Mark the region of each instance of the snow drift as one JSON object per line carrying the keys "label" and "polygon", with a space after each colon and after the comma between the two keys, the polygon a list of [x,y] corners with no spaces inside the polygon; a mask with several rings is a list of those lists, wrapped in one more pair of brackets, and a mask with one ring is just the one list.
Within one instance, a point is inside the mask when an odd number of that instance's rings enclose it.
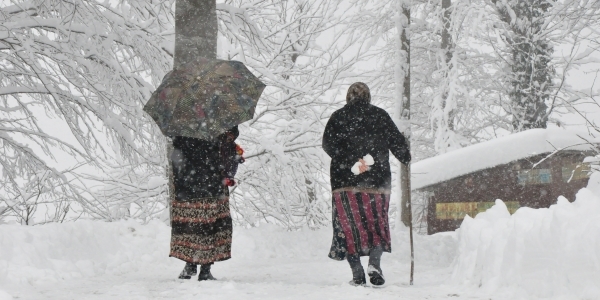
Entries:
{"label": "snow drift", "polygon": [[[479,214],[474,218],[466,217],[457,233],[459,246],[452,277],[454,283],[481,287],[484,292],[495,293],[502,288],[518,296],[531,296],[544,297],[567,296],[583,299],[600,299],[600,229],[600,198],[590,189],[581,189],[573,203],[562,197],[558,199],[557,204],[545,209],[520,208],[514,215],[510,215],[505,204],[499,200],[490,210]],[[599,174],[594,174],[590,182],[598,181]]]}
{"label": "snow drift", "polygon": [[79,221],[75,222],[47,224],[39,226],[0,225],[0,283],[32,284],[38,282],[52,282],[74,278],[111,274],[117,275],[129,272],[139,271],[142,266],[159,264],[164,261],[165,253],[168,249],[169,237],[169,228],[157,220],[146,225],[140,225],[133,221],[108,223],[96,221]]}

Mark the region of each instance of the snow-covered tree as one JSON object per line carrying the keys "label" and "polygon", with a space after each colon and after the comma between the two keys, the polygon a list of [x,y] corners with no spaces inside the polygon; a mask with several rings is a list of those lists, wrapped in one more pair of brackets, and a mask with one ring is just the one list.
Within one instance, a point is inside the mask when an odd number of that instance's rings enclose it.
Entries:
{"label": "snow-covered tree", "polygon": [[348,8],[343,1],[319,1],[315,0],[297,1],[243,1],[235,0],[217,4],[222,36],[219,42],[221,50],[219,54],[222,58],[242,61],[254,71],[268,86],[261,97],[254,119],[240,126],[241,135],[239,142],[247,151],[247,160],[238,173],[239,186],[233,191],[231,205],[238,222],[246,224],[255,224],[261,220],[278,223],[291,228],[307,225],[316,226],[328,224],[330,217],[330,196],[328,170],[328,158],[320,148],[322,132],[327,119],[332,111],[343,104],[344,96],[336,98],[338,92],[345,94],[344,83],[350,83],[352,65],[359,61],[365,41],[358,40],[346,24]]}
{"label": "snow-covered tree", "polygon": [[[0,12],[0,130],[0,138],[2,181],[1,202],[17,215],[21,215],[34,195],[48,198],[44,201],[75,201],[82,210],[94,216],[111,219],[110,209],[104,206],[101,199],[87,190],[77,169],[86,166],[100,172],[124,167],[114,159],[117,155],[138,169],[144,166],[155,171],[161,169],[162,159],[158,154],[162,147],[161,137],[141,110],[156,85],[171,65],[172,48],[165,37],[172,31],[172,1],[144,0],[119,1],[115,2],[90,0],[73,1],[61,0],[12,0],[3,2]],[[75,163],[68,165],[56,159],[57,155],[68,155]],[[55,125],[48,129],[49,122]]]}
{"label": "snow-covered tree", "polygon": [[499,62],[497,66],[499,82],[504,85],[499,90],[504,89],[499,97],[501,106],[506,110],[511,118],[512,131],[519,131],[534,128],[545,128],[549,122],[561,125],[560,114],[574,111],[579,103],[589,98],[591,94],[588,89],[584,90],[575,89],[568,83],[570,73],[585,64],[593,64],[596,60],[598,48],[588,41],[598,40],[598,14],[600,5],[597,1],[547,0],[524,1],[506,0],[490,0],[489,4],[494,10],[490,19],[494,33],[490,34],[491,38],[488,45],[494,45]]}
{"label": "snow-covered tree", "polygon": [[[242,125],[239,142],[246,150],[247,161],[238,172],[239,185],[233,190],[231,204],[237,224],[256,224],[263,220],[294,228],[305,225],[318,226],[329,223],[330,199],[327,157],[320,148],[322,130],[331,112],[342,106],[347,84],[359,80],[370,84],[374,103],[385,108],[396,118],[410,116],[410,122],[399,122],[400,127],[410,130],[414,161],[431,156],[535,124],[560,121],[561,112],[579,112],[579,103],[595,98],[599,91],[576,89],[567,83],[571,72],[592,61],[598,47],[599,1],[587,0],[536,1],[492,0],[456,1],[403,0],[410,12],[410,26],[402,19],[397,0],[288,0],[225,0],[216,4],[218,25],[218,58],[242,61],[267,84],[253,120]],[[163,76],[171,67],[174,51],[175,0],[78,1],[56,0],[11,0],[0,3],[0,170],[0,218],[9,215],[26,224],[35,224],[32,215],[43,213],[45,221],[60,221],[84,212],[86,216],[111,220],[126,217],[150,219],[165,211],[166,199],[167,141],[141,109]],[[516,112],[525,112],[533,106],[535,119],[513,118]],[[410,38],[410,51],[402,48],[402,27]],[[534,99],[539,104],[521,106],[515,99]],[[531,63],[526,69],[512,68],[515,62]],[[521,3],[540,4],[540,9],[525,8]],[[410,92],[410,109],[401,106],[408,103],[404,92]],[[410,54],[410,69],[401,67]],[[526,120],[514,128],[513,120]],[[61,162],[68,155],[70,166]],[[410,73],[410,81],[400,80]]]}
{"label": "snow-covered tree", "polygon": [[[326,220],[329,201],[326,166],[328,162],[318,148],[324,121],[332,110],[342,104],[333,100],[333,96],[347,79],[366,81],[372,88],[374,103],[384,107],[395,116],[398,110],[398,58],[403,58],[402,47],[398,47],[398,1],[379,1],[358,0],[342,5],[334,1],[285,1],[281,2],[255,1],[250,2],[230,1],[217,5],[220,22],[220,57],[244,61],[269,85],[260,102],[255,119],[242,127],[241,144],[247,148],[249,157],[239,174],[240,184],[233,193],[232,209],[238,212],[238,221],[253,224],[259,219],[272,220],[293,227],[306,223],[317,226]],[[502,79],[506,73],[504,52],[497,51],[498,40],[493,40],[502,30],[498,27],[497,10],[488,0],[450,2],[450,9],[440,1],[407,1],[411,12],[410,37],[410,121],[412,150],[416,160],[491,138],[500,132],[512,132],[512,119],[506,104],[510,91]],[[580,20],[589,19],[592,14],[567,22],[567,15],[575,16],[575,4],[573,0],[562,13],[553,6],[553,14],[560,16],[561,24],[577,24],[570,27],[583,30],[585,24]],[[328,36],[325,29],[342,30],[328,40],[318,37]],[[567,33],[547,24],[553,29],[553,40]],[[360,64],[365,61],[377,61],[377,66]],[[447,35],[448,47],[442,44],[442,34]],[[344,55],[342,51],[360,53],[356,56]],[[448,55],[450,44],[452,56]]]}
{"label": "snow-covered tree", "polygon": [[543,0],[519,1],[515,0],[507,1],[491,0],[500,12],[502,19],[510,29],[504,37],[505,41],[511,52],[511,56],[508,62],[511,72],[507,79],[511,87],[509,94],[511,102],[510,108],[512,117],[512,122],[515,132],[534,128],[546,128],[548,115],[548,102],[553,90],[553,81],[555,72],[551,63],[553,51],[553,47],[543,26],[548,22],[548,13],[551,9],[553,1]]}

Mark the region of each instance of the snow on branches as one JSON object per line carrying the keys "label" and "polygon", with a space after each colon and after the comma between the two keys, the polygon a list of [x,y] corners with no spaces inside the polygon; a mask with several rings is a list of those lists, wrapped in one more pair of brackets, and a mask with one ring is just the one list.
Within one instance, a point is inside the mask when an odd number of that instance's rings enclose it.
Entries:
{"label": "snow on branches", "polygon": [[344,84],[348,84],[353,75],[351,71],[354,64],[361,60],[365,41],[357,39],[346,24],[345,15],[348,11],[341,0],[327,1],[310,0],[302,1],[249,1],[229,0],[217,6],[220,23],[219,56],[223,58],[242,61],[258,75],[268,86],[261,98],[253,120],[242,125],[239,142],[248,152],[247,162],[241,166],[237,176],[239,184],[232,194],[231,205],[237,223],[254,225],[261,221],[274,222],[290,228],[297,228],[301,226],[322,226],[330,221],[330,196],[328,172],[328,158],[320,148],[322,132],[327,119],[335,107],[342,106],[335,99]]}
{"label": "snow on branches", "polygon": [[[28,208],[31,190],[50,201],[71,199],[84,211],[103,218],[111,219],[109,210],[102,207],[101,201],[87,189],[76,169],[84,165],[97,170],[107,171],[113,168],[121,168],[113,158],[118,156],[137,166],[146,165],[153,169],[164,160],[155,154],[162,143],[142,109],[158,81],[170,67],[172,53],[163,34],[172,28],[172,1],[136,0],[114,2],[91,0],[72,1],[66,0],[11,0],[9,6],[0,8],[0,134],[2,181],[0,200],[13,215],[22,215],[21,211]],[[58,162],[52,158],[57,153],[70,156],[76,165],[65,165],[63,160]],[[56,124],[56,128],[49,128],[40,124],[42,122]]]}

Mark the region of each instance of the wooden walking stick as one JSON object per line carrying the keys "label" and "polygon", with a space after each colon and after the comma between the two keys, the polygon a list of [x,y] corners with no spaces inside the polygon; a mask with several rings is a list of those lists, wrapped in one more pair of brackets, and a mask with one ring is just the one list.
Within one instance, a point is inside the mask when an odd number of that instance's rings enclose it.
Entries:
{"label": "wooden walking stick", "polygon": [[410,175],[410,164],[402,165],[401,170],[401,184],[403,209],[402,210],[402,221],[405,225],[409,227],[409,237],[411,260],[410,281],[410,285],[413,285],[414,279],[414,250],[413,235],[412,212],[411,198]]}
{"label": "wooden walking stick", "polygon": [[[413,231],[412,208],[410,190],[411,192],[410,185],[410,177],[408,179],[408,191],[409,195],[407,201],[407,209],[409,213],[409,238],[410,242],[411,262],[410,279],[410,283],[411,287],[413,285],[414,277],[414,253],[413,232]],[[410,175],[410,164],[407,166],[409,177]]]}

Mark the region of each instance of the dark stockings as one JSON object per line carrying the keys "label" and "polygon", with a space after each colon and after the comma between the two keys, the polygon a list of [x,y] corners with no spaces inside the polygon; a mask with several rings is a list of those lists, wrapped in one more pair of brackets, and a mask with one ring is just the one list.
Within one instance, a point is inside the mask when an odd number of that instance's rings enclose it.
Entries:
{"label": "dark stockings", "polygon": [[201,265],[200,269],[200,273],[198,277],[199,282],[200,281],[209,280],[215,280],[217,279],[213,277],[210,271],[211,267],[213,263],[208,263],[210,264],[205,264]]}
{"label": "dark stockings", "polygon": [[[353,255],[348,255],[347,258],[351,268],[353,276],[352,284],[359,285],[366,284],[366,279],[364,269],[361,263],[359,254],[355,254]],[[380,264],[383,250],[380,246],[370,250],[369,261],[369,266],[373,266],[376,269],[381,273]]]}
{"label": "dark stockings", "polygon": [[[183,270],[179,275],[179,279],[191,279],[191,277],[196,275],[197,273],[198,265],[193,263],[191,263],[187,262]],[[210,271],[211,271],[211,267],[213,263],[208,263],[210,264],[204,264],[200,265],[200,272],[198,278],[198,280],[202,281],[205,280],[216,280],[212,275]]]}
{"label": "dark stockings", "polygon": [[196,275],[197,273],[197,265],[192,263],[186,263],[185,267],[184,268],[180,274],[178,278],[181,279],[191,279],[191,277]]}
{"label": "dark stockings", "polygon": [[369,266],[367,271],[370,278],[371,284],[378,286],[383,285],[385,282],[380,265],[381,258],[383,251],[382,247],[378,247],[371,250],[369,260]]}
{"label": "dark stockings", "polygon": [[201,265],[200,273],[203,274],[203,273],[205,274],[210,273],[210,268],[211,270],[212,263],[208,264]]}
{"label": "dark stockings", "polygon": [[357,254],[353,254],[355,255],[349,255],[348,254],[347,259],[350,265],[352,271],[353,277],[351,284],[358,285],[366,284],[366,280],[364,270],[360,260],[360,256]]}
{"label": "dark stockings", "polygon": [[381,270],[380,267],[381,258],[383,253],[383,249],[380,247],[376,247],[370,251],[369,262],[369,266],[374,266],[376,269]]}

